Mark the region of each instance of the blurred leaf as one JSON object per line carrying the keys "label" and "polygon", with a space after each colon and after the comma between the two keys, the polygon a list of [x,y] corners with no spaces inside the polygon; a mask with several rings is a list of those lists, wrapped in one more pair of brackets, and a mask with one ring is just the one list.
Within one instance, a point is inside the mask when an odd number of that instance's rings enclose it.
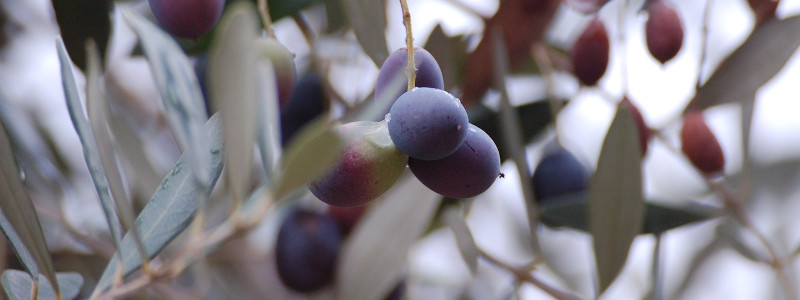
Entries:
{"label": "blurred leaf", "polygon": [[[86,70],[86,44],[87,40],[91,39],[95,41],[100,49],[101,56],[105,55],[110,33],[111,24],[110,19],[110,13],[112,5],[110,0],[52,0],[52,3],[58,25],[67,51],[69,55],[79,68]],[[104,61],[103,56],[100,61]]]}
{"label": "blurred leaf", "polygon": [[[704,221],[721,215],[725,211],[721,208],[703,206],[696,204],[674,205],[668,205],[646,202],[645,207],[645,219],[641,234],[662,233],[671,229],[696,222]],[[557,227],[562,226],[589,232],[589,226],[587,216],[587,198],[585,193],[577,192],[540,200],[541,218],[543,223],[549,226]]]}
{"label": "blurred leaf", "polygon": [[520,122],[519,116],[515,115],[509,99],[506,87],[505,77],[508,72],[508,66],[509,60],[502,36],[498,34],[499,28],[493,27],[488,30],[495,32],[491,35],[493,40],[492,49],[494,49],[493,54],[493,81],[495,88],[501,92],[500,99],[500,107],[498,123],[501,129],[502,140],[508,147],[508,151],[517,169],[525,205],[529,228],[532,236],[531,241],[531,245],[534,253],[538,254],[540,250],[539,242],[536,229],[539,222],[539,214],[532,187],[530,169],[525,151],[525,144]]}
{"label": "blurred leaf", "polygon": [[[133,228],[133,209],[127,199],[117,159],[113,141],[109,131],[108,122],[109,109],[107,99],[101,89],[102,84],[98,50],[91,40],[87,45],[87,54],[88,58],[87,67],[86,92],[88,116],[91,129],[94,136],[99,156],[113,201],[123,225],[128,229]],[[144,250],[141,239],[135,230],[131,232],[141,259],[145,259]]]}
{"label": "blurred leaf", "polygon": [[118,248],[122,232],[115,206],[110,194],[108,182],[100,158],[95,138],[86,115],[85,115],[71,65],[63,44],[60,39],[57,39],[57,46],[60,62],[62,78],[62,83],[67,104],[69,114],[82,146],[84,158],[90,172],[91,177],[107,222],[114,243]]}
{"label": "blurred leaf", "polygon": [[51,280],[55,281],[55,274],[51,258],[49,253],[40,222],[32,201],[29,197],[20,178],[20,171],[17,166],[5,128],[5,124],[0,123],[0,211],[4,216],[0,221],[0,226],[25,268],[32,275],[42,273]]}
{"label": "blurred leaf", "polygon": [[326,33],[333,33],[343,29],[350,24],[344,16],[346,15],[343,4],[341,0],[324,0],[325,4],[327,25]]}
{"label": "blurred leaf", "polygon": [[278,158],[281,157],[281,127],[275,71],[272,64],[269,60],[260,60],[257,66],[258,92],[258,97],[261,101],[257,102],[258,108],[258,141],[263,167],[267,175],[267,180],[271,180],[270,176],[275,170]]}
{"label": "blurred leaf", "polygon": [[[533,138],[542,133],[552,122],[549,104],[545,101],[537,101],[512,108],[519,121],[522,133],[522,140],[526,144],[533,140]],[[499,114],[490,108],[482,104],[477,104],[469,110],[469,118],[471,123],[484,130],[495,142],[498,148],[502,161],[510,157],[510,151],[504,140],[501,139],[501,132],[499,118]]]}
{"label": "blurred leaf", "polygon": [[9,299],[17,300],[17,299],[34,299],[43,300],[58,299],[71,300],[78,296],[84,281],[82,276],[78,273],[71,272],[57,273],[56,275],[58,282],[58,288],[61,292],[61,298],[57,298],[50,281],[45,277],[39,275],[39,283],[37,297],[33,298],[31,296],[33,285],[33,281],[30,275],[21,271],[9,269],[2,273],[2,282],[5,292]]}
{"label": "blurred leaf", "polygon": [[501,34],[507,58],[508,70],[516,70],[523,61],[530,59],[531,53],[531,45],[542,40],[561,3],[559,0],[509,0],[501,1],[496,14],[486,21],[484,34],[483,38],[474,51],[469,53],[464,63],[464,79],[460,85],[463,89],[461,99],[465,107],[470,107],[479,103],[490,86],[494,77],[493,55],[494,41],[493,35]]}
{"label": "blurred leaf", "polygon": [[702,108],[733,102],[751,101],[757,90],[779,72],[800,45],[800,16],[794,16],[781,20],[769,19],[755,29],[744,43],[725,59],[697,92],[696,97],[687,109],[696,105]]}
{"label": "blurred leaf", "polygon": [[424,48],[430,52],[436,59],[442,71],[445,90],[452,90],[458,82],[462,82],[464,71],[464,64],[468,50],[467,40],[462,36],[458,36],[450,37],[445,34],[440,24],[438,23],[429,36]]}
{"label": "blurred leaf", "polygon": [[476,274],[478,265],[479,252],[476,246],[465,219],[464,213],[458,208],[451,207],[446,209],[443,213],[443,220],[453,232],[460,252],[462,257],[466,263],[472,274]]}
{"label": "blurred leaf", "polygon": [[109,125],[117,143],[119,145],[117,149],[122,152],[122,155],[128,162],[127,166],[131,167],[134,175],[132,179],[138,181],[146,198],[152,194],[160,184],[160,180],[163,176],[156,171],[149,159],[145,149],[142,139],[137,132],[132,126],[125,116],[113,113],[109,121]]}
{"label": "blurred leaf", "polygon": [[[190,224],[196,212],[211,192],[217,179],[220,175],[222,167],[222,149],[221,128],[218,116],[214,115],[206,122],[204,130],[205,140],[209,143],[197,151],[206,151],[211,157],[208,169],[204,170],[205,174],[211,181],[209,185],[201,186],[195,181],[191,170],[186,166],[187,154],[185,153],[180,157],[135,221],[135,226],[140,232],[148,258],[153,258],[171,241]],[[142,262],[137,253],[131,236],[127,233],[122,239],[120,251],[124,266],[123,273],[125,277],[141,267]],[[119,253],[110,260],[94,291],[95,295],[108,289],[112,284],[118,265],[116,261]]]}
{"label": "blurred leaf", "polygon": [[408,250],[429,225],[439,204],[441,197],[425,187],[408,172],[400,180],[368,210],[343,246],[336,274],[337,299],[380,299],[389,292],[400,277],[403,268],[407,263]]}
{"label": "blurred leaf", "polygon": [[273,175],[274,180],[272,188],[274,199],[278,200],[293,190],[308,183],[332,166],[344,148],[344,142],[332,129],[325,117],[323,116],[304,127],[291,141],[285,151],[282,160],[282,171],[280,176]]}
{"label": "blurred leaf", "polygon": [[637,126],[627,106],[620,105],[609,129],[602,147],[596,171],[590,181],[588,192],[588,217],[590,233],[592,233],[599,281],[599,290],[598,295],[602,294],[618,275],[626,261],[630,247],[634,239],[643,229],[645,208],[642,189],[641,152]]}
{"label": "blurred leaf", "polygon": [[[383,93],[380,98],[377,98],[373,101],[363,101],[361,105],[355,109],[352,109],[340,119],[344,122],[351,122],[367,120],[384,120],[387,112],[396,99],[392,93]],[[406,76],[394,76],[391,82],[387,85],[386,90],[396,90],[405,89],[407,86]]]}
{"label": "blurred leaf", "polygon": [[354,30],[357,39],[363,48],[365,52],[373,61],[377,66],[381,66],[389,53],[385,33],[387,21],[386,20],[386,11],[384,5],[384,1],[366,0],[340,0],[344,2],[344,6],[348,19]]}
{"label": "blurred leaf", "polygon": [[277,20],[284,17],[297,13],[302,9],[319,0],[268,0],[269,12],[272,20]]}
{"label": "blurred leaf", "polygon": [[210,96],[214,107],[219,109],[222,123],[225,152],[225,174],[226,182],[237,204],[242,202],[251,179],[252,161],[256,130],[257,102],[255,39],[257,38],[257,20],[254,14],[256,8],[244,1],[229,8],[221,20],[210,51],[208,71]]}
{"label": "blurred leaf", "polygon": [[133,30],[138,35],[164,103],[166,117],[181,149],[186,153],[195,177],[202,185],[208,185],[209,181],[206,171],[211,160],[208,153],[201,151],[199,145],[205,145],[203,130],[203,123],[206,119],[206,110],[201,91],[192,64],[174,40],[160,28],[144,18],[130,11],[123,11],[124,18]]}

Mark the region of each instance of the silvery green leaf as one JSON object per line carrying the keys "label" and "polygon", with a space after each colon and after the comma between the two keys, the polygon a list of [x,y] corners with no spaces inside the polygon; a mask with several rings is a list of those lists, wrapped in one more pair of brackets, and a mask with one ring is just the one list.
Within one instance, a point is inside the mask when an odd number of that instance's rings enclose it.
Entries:
{"label": "silvery green leaf", "polygon": [[83,149],[84,158],[88,167],[93,182],[113,240],[117,247],[122,235],[120,225],[114,202],[111,198],[109,187],[97,148],[94,136],[86,115],[85,115],[70,61],[61,39],[57,39],[57,48],[60,62],[62,77],[62,83],[66,100],[68,111],[74,127],[77,133]]}
{"label": "silvery green leaf", "polygon": [[4,217],[0,219],[0,226],[22,263],[24,268],[32,275],[42,273],[51,280],[56,281],[54,267],[47,246],[39,219],[34,206],[20,178],[20,172],[17,166],[10,142],[6,133],[5,125],[0,122],[0,211]]}
{"label": "silvery green leaf", "polygon": [[[40,274],[38,280],[39,281],[38,292],[35,299],[42,300],[58,299],[69,300],[74,299],[79,293],[83,284],[83,278],[79,273],[71,272],[66,272],[62,273],[57,273],[56,277],[58,281],[58,288],[61,292],[61,297],[56,297],[56,293],[48,279]],[[12,300],[20,299],[25,300],[32,299],[31,294],[34,282],[29,274],[21,271],[9,269],[3,272],[0,280],[2,283],[7,297]]]}
{"label": "silvery green leaf", "polygon": [[[135,226],[139,231],[148,257],[153,258],[171,241],[188,227],[194,217],[196,212],[211,192],[222,170],[222,152],[221,127],[219,119],[216,115],[207,121],[204,128],[206,145],[198,150],[207,152],[211,158],[208,168],[204,171],[206,176],[211,180],[209,185],[199,185],[192,174],[192,170],[187,166],[187,153],[183,154],[170,171],[152,197],[135,220]],[[132,237],[128,234],[123,237],[120,250],[124,266],[123,274],[126,276],[141,267],[142,262],[137,253]],[[111,286],[118,265],[116,261],[118,253],[110,261],[99,280],[94,292],[95,295],[104,291]]]}
{"label": "silvery green leaf", "polygon": [[[101,89],[102,85],[100,59],[96,45],[90,40],[87,44],[87,74],[86,95],[89,123],[96,142],[97,150],[107,183],[122,224],[127,228],[133,228],[133,209],[128,201],[117,160],[113,139],[110,133],[108,123],[108,100]],[[141,259],[146,259],[141,239],[136,230],[130,231]]]}
{"label": "silvery green leaf", "polygon": [[210,178],[206,177],[211,159],[207,152],[197,150],[203,148],[199,145],[205,145],[203,130],[203,123],[206,119],[206,110],[199,84],[190,61],[172,37],[158,27],[141,16],[129,11],[123,11],[123,17],[138,36],[160,92],[164,105],[167,120],[182,150],[186,153],[188,162],[197,180],[204,185],[208,185]]}

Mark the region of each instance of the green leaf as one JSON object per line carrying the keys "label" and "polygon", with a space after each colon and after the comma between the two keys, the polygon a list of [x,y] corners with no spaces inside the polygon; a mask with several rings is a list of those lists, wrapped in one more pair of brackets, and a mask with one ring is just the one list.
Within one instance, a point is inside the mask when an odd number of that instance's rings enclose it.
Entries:
{"label": "green leaf", "polygon": [[164,104],[166,117],[181,149],[185,152],[196,179],[202,184],[207,185],[209,180],[205,171],[209,168],[208,164],[211,160],[207,152],[197,150],[202,148],[198,145],[204,145],[203,123],[206,119],[206,110],[202,93],[191,63],[178,44],[165,32],[144,18],[130,11],[123,11],[123,17],[138,36],[143,47]]}
{"label": "green leaf", "polygon": [[256,8],[246,2],[241,2],[229,8],[223,17],[215,34],[209,57],[209,93],[215,107],[219,109],[222,124],[225,148],[225,178],[234,200],[238,203],[243,200],[251,179],[251,168],[256,131],[257,101],[255,40],[258,36],[257,27]]}
{"label": "green leaf", "polygon": [[[193,219],[197,209],[207,199],[220,175],[222,167],[222,151],[221,128],[219,120],[216,114],[206,122],[204,130],[208,144],[197,150],[207,152],[211,158],[208,168],[204,170],[205,174],[211,181],[209,185],[202,186],[194,180],[194,176],[187,165],[187,157],[186,152],[181,156],[165,178],[150,200],[143,209],[135,221],[135,225],[141,235],[147,257],[153,258],[170,242],[179,234],[187,228]],[[125,277],[141,267],[142,262],[137,253],[134,243],[130,234],[126,234],[122,239],[120,251],[124,265],[123,274]],[[103,273],[94,291],[95,295],[108,289],[112,284],[118,265],[116,261],[118,253],[110,261]]]}
{"label": "green leaf", "polygon": [[[49,280],[40,274],[38,279],[39,283],[37,296],[35,299],[43,300],[58,299],[71,300],[79,295],[83,282],[83,278],[79,273],[71,272],[64,272],[62,273],[57,273],[56,277],[58,281],[58,288],[61,292],[61,297],[57,298],[54,290]],[[22,300],[32,299],[31,294],[34,282],[29,274],[21,271],[9,269],[2,273],[1,280],[6,294],[8,298],[13,300],[24,299]]]}
{"label": "green leaf", "polygon": [[6,236],[26,269],[32,275],[42,273],[51,280],[55,281],[55,272],[40,223],[32,201],[29,197],[20,178],[20,171],[17,166],[10,142],[6,133],[5,124],[0,123],[0,211],[5,216],[0,221],[0,227]]}
{"label": "green leaf", "polygon": [[788,60],[795,52],[800,45],[800,16],[794,16],[781,20],[769,19],[755,29],[744,43],[725,59],[697,92],[696,97],[688,108],[696,105],[702,108],[733,102],[752,101],[753,97],[758,89],[782,70]]}
{"label": "green leaf", "polygon": [[354,30],[357,39],[366,53],[373,61],[377,66],[381,66],[389,54],[385,33],[387,23],[386,18],[386,11],[384,5],[384,1],[366,0],[342,0],[344,4],[345,9],[348,19]]}
{"label": "green leaf", "polygon": [[644,220],[645,206],[642,192],[641,151],[636,124],[627,106],[620,105],[609,129],[602,147],[596,171],[590,181],[588,193],[588,216],[590,233],[592,234],[599,281],[599,294],[602,294],[618,275],[626,261],[630,247],[635,237],[641,232]]}
{"label": "green leaf", "polygon": [[89,123],[87,117],[84,113],[78,89],[70,62],[61,39],[57,39],[57,47],[60,63],[62,78],[62,83],[67,104],[68,111],[74,127],[77,133],[83,149],[84,158],[87,165],[109,228],[114,243],[118,248],[122,232],[115,206],[110,194],[109,185],[105,175],[105,171],[102,165],[95,138]]}
{"label": "green leaf", "polygon": [[323,173],[334,163],[344,148],[344,141],[332,130],[331,126],[323,116],[305,126],[289,144],[282,159],[282,172],[272,176],[275,180],[272,188],[274,199],[278,200],[293,190],[306,184]]}
{"label": "green leaf", "polygon": [[[111,29],[110,14],[112,5],[110,0],[52,0],[52,3],[58,25],[64,41],[65,47],[69,55],[79,68],[86,70],[86,44],[87,40],[91,39],[95,41],[99,47],[101,55],[105,55]],[[101,61],[105,60],[101,56]]]}
{"label": "green leaf", "polygon": [[343,246],[336,273],[337,283],[337,299],[380,299],[387,294],[401,276],[402,269],[406,265],[409,248],[424,232],[430,223],[441,200],[439,196],[425,187],[407,171],[396,185],[377,201],[363,217]]}
{"label": "green leaf", "polygon": [[[695,204],[670,205],[647,202],[645,208],[645,219],[641,234],[660,233],[685,225],[707,220],[721,215],[725,211],[721,208],[712,207]],[[589,227],[587,216],[587,198],[585,193],[577,192],[540,200],[541,219],[544,224],[554,227],[566,227],[589,232]]]}

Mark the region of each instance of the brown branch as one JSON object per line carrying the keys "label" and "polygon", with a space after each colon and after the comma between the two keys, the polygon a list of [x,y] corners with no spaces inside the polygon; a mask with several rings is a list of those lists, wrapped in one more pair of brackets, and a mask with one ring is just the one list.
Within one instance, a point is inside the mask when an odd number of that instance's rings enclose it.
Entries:
{"label": "brown branch", "polygon": [[520,268],[512,266],[489,254],[482,249],[478,248],[479,255],[491,263],[501,268],[506,270],[517,278],[521,282],[526,282],[532,284],[557,299],[562,300],[578,300],[581,298],[569,292],[563,291],[542,281],[530,273],[530,269],[526,268]]}

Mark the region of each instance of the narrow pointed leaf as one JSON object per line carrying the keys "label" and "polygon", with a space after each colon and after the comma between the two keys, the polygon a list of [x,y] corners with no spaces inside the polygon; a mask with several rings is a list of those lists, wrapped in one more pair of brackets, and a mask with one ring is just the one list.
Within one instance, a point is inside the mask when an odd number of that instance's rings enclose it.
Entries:
{"label": "narrow pointed leaf", "polygon": [[257,104],[260,117],[258,118],[258,143],[263,167],[268,180],[272,179],[269,176],[274,172],[277,164],[277,160],[281,155],[280,132],[280,117],[274,67],[271,62],[265,61],[260,61],[257,67],[258,86],[260,87],[258,97],[261,100]]}
{"label": "narrow pointed leaf", "polygon": [[57,41],[57,48],[60,62],[62,77],[62,83],[67,104],[69,114],[82,146],[84,158],[90,172],[91,177],[107,222],[114,243],[118,248],[122,232],[115,206],[111,197],[109,187],[97,148],[94,136],[86,115],[84,113],[83,107],[69,58],[62,42],[59,38]]}
{"label": "narrow pointed leaf", "polygon": [[752,101],[755,94],[758,89],[782,70],[788,60],[800,46],[800,16],[793,16],[782,20],[769,19],[755,29],[744,43],[725,59],[697,92],[696,98],[692,101],[701,108],[705,108],[716,105],[733,102]]}
{"label": "narrow pointed leaf", "polygon": [[[86,89],[87,107],[90,126],[97,146],[97,150],[112,197],[122,224],[129,229],[133,228],[133,209],[128,202],[116,156],[113,139],[110,134],[108,124],[108,101],[101,90],[101,75],[99,55],[95,44],[90,41],[87,45],[87,80]],[[137,231],[131,231],[137,249],[141,259],[145,259],[144,248]]]}
{"label": "narrow pointed leaf", "polygon": [[[662,233],[671,229],[720,216],[725,210],[718,207],[704,206],[697,204],[669,205],[647,202],[645,210],[645,219],[642,229],[642,234]],[[576,192],[545,199],[540,207],[542,222],[548,226],[557,227],[567,227],[588,232],[589,228],[587,216],[587,200],[586,193]]]}
{"label": "narrow pointed leaf", "polygon": [[362,219],[343,247],[337,269],[337,299],[380,299],[386,295],[400,277],[403,268],[407,262],[408,251],[414,241],[418,239],[429,225],[442,198],[428,189],[407,172],[370,210]]}
{"label": "narrow pointed leaf", "polygon": [[275,200],[279,199],[298,187],[305,185],[328,169],[336,160],[343,150],[344,145],[342,140],[332,129],[324,116],[306,126],[289,144],[282,159],[282,171],[279,176],[275,175],[272,189]]}
{"label": "narrow pointed leaf", "polygon": [[228,8],[216,31],[210,52],[208,71],[210,95],[215,108],[219,109],[222,123],[225,149],[225,178],[234,200],[240,203],[244,197],[251,178],[251,166],[256,130],[257,99],[256,74],[256,55],[254,48],[257,35],[257,20],[254,14],[256,8],[248,2],[240,2]]}
{"label": "narrow pointed leaf", "polygon": [[[0,280],[2,283],[6,296],[10,299],[31,299],[31,295],[33,283],[32,277],[28,274],[21,271],[9,269],[3,272]],[[83,282],[83,277],[78,273],[72,272],[56,273],[58,281],[58,288],[61,292],[61,299],[66,300],[74,299],[80,292]],[[58,299],[52,285],[46,277],[39,275],[39,282],[38,293],[36,299],[41,300],[53,300]]]}
{"label": "narrow pointed leaf", "polygon": [[449,208],[442,215],[444,221],[453,232],[461,255],[470,270],[475,275],[477,271],[479,252],[475,244],[475,242],[467,225],[463,212],[456,208]]}
{"label": "narrow pointed leaf", "polygon": [[389,53],[388,47],[386,41],[385,31],[387,23],[386,18],[386,11],[384,5],[384,1],[364,0],[342,0],[348,19],[354,30],[357,39],[366,53],[373,61],[377,66],[381,66]]}
{"label": "narrow pointed leaf", "polygon": [[[136,219],[134,224],[139,231],[148,257],[153,258],[170,242],[189,226],[199,206],[207,199],[220,175],[222,167],[222,150],[221,127],[218,117],[214,116],[207,122],[204,129],[208,144],[198,150],[208,152],[211,159],[208,168],[204,171],[206,176],[211,180],[209,185],[200,185],[194,180],[194,176],[188,165],[186,152],[181,156]],[[131,234],[126,234],[123,238],[121,244],[121,257],[124,263],[123,274],[126,276],[141,267],[141,260],[138,255]],[[118,265],[116,261],[118,253],[110,261],[102,275],[95,289],[95,294],[107,290],[111,285]]]}
{"label": "narrow pointed leaf", "polygon": [[621,105],[617,111],[604,141],[595,174],[591,178],[588,193],[589,226],[593,239],[599,282],[599,294],[603,293],[619,274],[626,260],[631,245],[635,237],[641,232],[644,220],[645,207],[642,191],[641,152],[637,127],[631,113],[626,106]]}
{"label": "narrow pointed leaf", "polygon": [[500,91],[500,110],[498,113],[498,124],[500,129],[501,141],[507,146],[508,154],[515,164],[519,178],[530,231],[532,237],[530,241],[534,252],[539,253],[540,247],[536,229],[539,222],[539,212],[536,203],[531,182],[531,178],[530,169],[525,152],[525,144],[520,123],[520,117],[516,114],[514,109],[510,102],[507,91],[505,77],[508,72],[509,61],[506,48],[501,34],[499,34],[499,28],[494,27],[489,30],[494,30],[493,39],[493,77],[495,88]]}
{"label": "narrow pointed leaf", "polygon": [[208,153],[200,150],[204,144],[203,123],[206,119],[206,110],[202,93],[191,63],[178,44],[166,33],[157,26],[137,14],[130,11],[123,11],[123,17],[138,36],[140,40],[163,101],[168,122],[182,150],[186,153],[189,164],[197,180],[202,184],[207,185],[210,179],[206,177],[208,165],[211,160]]}
{"label": "narrow pointed leaf", "polygon": [[41,273],[51,280],[55,281],[55,272],[40,223],[32,201],[29,197],[20,178],[20,172],[16,163],[4,124],[0,123],[0,211],[5,216],[0,224],[12,247],[18,254],[25,268],[32,275]]}

